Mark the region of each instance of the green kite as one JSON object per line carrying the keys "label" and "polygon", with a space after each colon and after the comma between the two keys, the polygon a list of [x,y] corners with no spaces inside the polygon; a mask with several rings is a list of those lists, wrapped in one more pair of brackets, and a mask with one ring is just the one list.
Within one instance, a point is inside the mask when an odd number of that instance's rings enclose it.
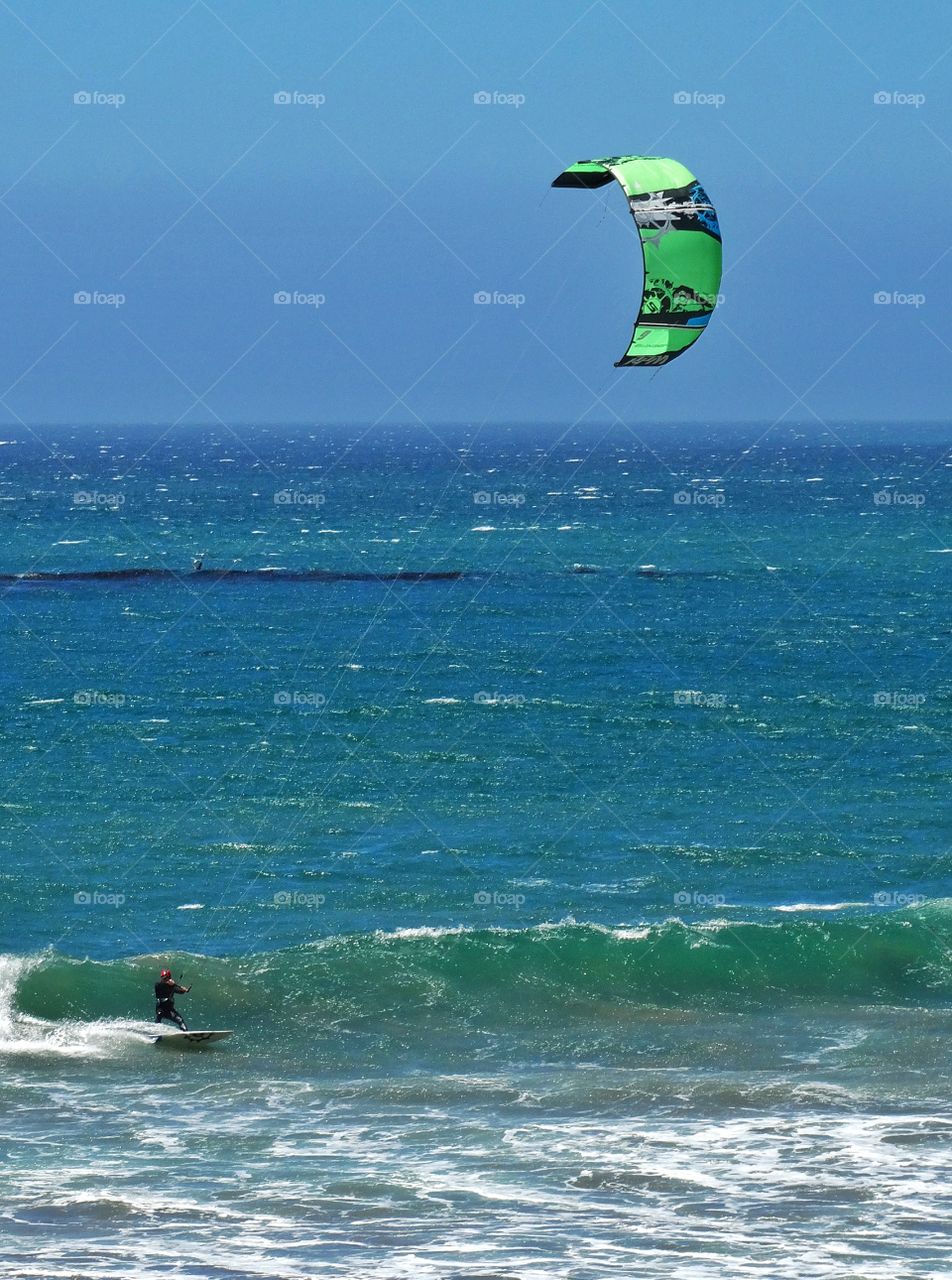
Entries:
{"label": "green kite", "polygon": [[701,184],[687,168],[673,159],[645,156],[617,156],[574,163],[556,178],[551,186],[594,189],[616,180],[624,191],[640,237],[644,261],[644,289],[630,345],[616,366],[657,366],[669,363],[694,343],[706,327],[717,301],[722,269],[722,242],[716,212]]}

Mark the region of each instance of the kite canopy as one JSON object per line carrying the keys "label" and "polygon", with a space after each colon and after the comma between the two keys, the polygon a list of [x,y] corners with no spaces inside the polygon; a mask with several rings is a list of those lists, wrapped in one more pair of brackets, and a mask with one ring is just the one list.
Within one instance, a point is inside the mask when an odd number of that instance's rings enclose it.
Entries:
{"label": "kite canopy", "polygon": [[574,163],[554,180],[552,187],[598,188],[616,179],[624,191],[641,240],[644,262],[644,289],[629,348],[615,366],[662,365],[674,359],[694,343],[705,328],[716,304],[722,271],[722,246],[716,212],[702,186],[688,169],[673,159],[647,156],[621,156]]}

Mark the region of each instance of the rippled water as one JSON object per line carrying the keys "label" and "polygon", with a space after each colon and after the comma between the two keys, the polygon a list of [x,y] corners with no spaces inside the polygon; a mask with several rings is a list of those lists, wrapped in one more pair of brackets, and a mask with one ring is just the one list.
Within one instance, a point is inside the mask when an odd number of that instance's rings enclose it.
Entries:
{"label": "rippled water", "polygon": [[[623,430],[599,436],[537,427],[492,435],[331,432],[54,432],[0,448],[0,590],[5,628],[0,901],[0,1146],[6,1178],[0,1217],[0,1269],[13,1276],[207,1275],[457,1277],[934,1277],[942,1274],[949,1227],[948,1008],[952,904],[948,903],[949,473],[942,447],[684,444],[674,433],[644,449]],[[195,989],[179,1003],[193,1025],[232,1026],[235,1038],[210,1051],[177,1054],[146,1041],[155,971],[165,960]]]}

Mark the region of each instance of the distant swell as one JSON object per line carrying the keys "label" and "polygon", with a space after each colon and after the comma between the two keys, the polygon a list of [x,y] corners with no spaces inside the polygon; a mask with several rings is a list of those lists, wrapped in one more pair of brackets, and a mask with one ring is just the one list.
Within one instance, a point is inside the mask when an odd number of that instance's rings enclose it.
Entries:
{"label": "distant swell", "polygon": [[[167,568],[132,567],[119,569],[26,572],[20,574],[0,573],[0,587],[23,587],[64,586],[98,583],[117,585],[156,582],[177,582],[191,584],[283,582],[288,583],[405,583],[452,582],[466,579],[482,580],[491,575],[481,570],[436,570],[358,571],[276,568],[241,569],[211,568],[179,571]],[[729,576],[717,571],[659,569],[654,566],[641,566],[634,569],[605,569],[597,566],[575,565],[565,571],[571,574],[603,574],[620,578],[631,576],[656,580],[676,578],[718,580]]]}
{"label": "distant swell", "polygon": [[453,581],[478,575],[459,570],[439,571],[352,572],[313,569],[309,570],[277,569],[205,569],[181,572],[169,569],[144,567],[106,570],[32,572],[21,574],[0,574],[0,585],[77,584],[91,582],[101,582],[118,584],[145,581],[199,581],[203,583],[221,581],[341,582],[426,582]]}

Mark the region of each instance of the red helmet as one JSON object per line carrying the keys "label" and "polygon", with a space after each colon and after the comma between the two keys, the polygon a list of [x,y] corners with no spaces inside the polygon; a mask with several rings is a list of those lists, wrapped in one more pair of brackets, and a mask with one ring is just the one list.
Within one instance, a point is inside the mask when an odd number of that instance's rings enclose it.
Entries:
{"label": "red helmet", "polygon": [[172,975],[171,971],[168,969],[163,969],[160,974],[161,979],[171,979]]}

